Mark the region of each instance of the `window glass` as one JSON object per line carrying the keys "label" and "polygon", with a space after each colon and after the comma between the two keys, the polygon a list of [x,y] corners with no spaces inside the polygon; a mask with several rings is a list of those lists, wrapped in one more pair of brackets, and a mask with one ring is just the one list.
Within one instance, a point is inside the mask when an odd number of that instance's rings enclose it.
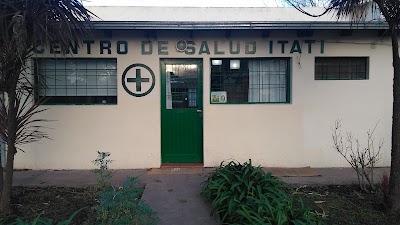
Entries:
{"label": "window glass", "polygon": [[250,59],[242,58],[240,59],[211,59],[211,103],[287,103],[290,101],[289,96],[289,58],[258,58]]}
{"label": "window glass", "polygon": [[117,104],[117,63],[116,59],[55,59],[40,58],[35,60],[35,77],[39,85],[39,89],[36,96],[38,99],[42,98],[46,98],[45,104]]}
{"label": "window glass", "polygon": [[368,57],[315,57],[315,80],[330,80],[328,79],[336,80],[351,80],[368,79],[368,72],[367,68],[368,64]]}

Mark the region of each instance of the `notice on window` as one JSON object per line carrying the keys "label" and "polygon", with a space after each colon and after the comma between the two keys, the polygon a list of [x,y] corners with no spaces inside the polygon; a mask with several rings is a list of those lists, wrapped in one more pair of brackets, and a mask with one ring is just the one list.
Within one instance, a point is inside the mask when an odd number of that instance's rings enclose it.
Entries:
{"label": "notice on window", "polygon": [[211,103],[226,103],[227,101],[227,92],[225,91],[220,91],[218,92],[211,92]]}

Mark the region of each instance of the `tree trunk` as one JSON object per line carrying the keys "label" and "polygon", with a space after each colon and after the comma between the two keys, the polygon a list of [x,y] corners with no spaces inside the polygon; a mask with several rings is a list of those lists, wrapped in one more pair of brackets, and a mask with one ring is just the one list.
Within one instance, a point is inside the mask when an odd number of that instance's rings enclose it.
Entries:
{"label": "tree trunk", "polygon": [[389,186],[389,201],[388,203],[390,212],[400,212],[400,62],[399,53],[398,30],[396,24],[389,24],[390,29],[391,33],[392,44],[393,58],[394,76],[393,81],[393,112],[392,133],[391,166]]}
{"label": "tree trunk", "polygon": [[5,168],[5,173],[2,193],[1,194],[0,210],[1,214],[6,215],[11,213],[11,209],[10,204],[12,185],[13,179],[14,161],[14,157],[16,152],[15,142],[16,138],[17,124],[16,118],[18,109],[17,110],[15,106],[16,94],[16,86],[17,81],[15,81],[15,85],[12,91],[8,92],[8,121],[8,130],[7,135],[8,133],[7,144],[7,160]]}
{"label": "tree trunk", "polygon": [[[4,175],[3,167],[1,158],[1,154],[0,156],[0,193],[2,193],[3,189]],[[1,194],[0,195],[0,203],[1,201]]]}

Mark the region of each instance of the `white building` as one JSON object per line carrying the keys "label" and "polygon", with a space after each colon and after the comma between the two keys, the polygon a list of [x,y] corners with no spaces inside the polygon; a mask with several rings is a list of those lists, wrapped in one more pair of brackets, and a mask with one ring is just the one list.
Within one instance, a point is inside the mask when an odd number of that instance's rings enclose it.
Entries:
{"label": "white building", "polygon": [[[386,24],[372,16],[355,26],[345,19],[338,21],[331,15],[315,18],[304,15],[292,8],[193,8],[155,7],[93,7],[88,8],[102,19],[95,23],[96,32],[93,38],[85,39],[80,49],[75,43],[71,44],[70,54],[62,56],[58,44],[39,50],[32,61],[35,73],[44,74],[49,90],[39,90],[36,97],[48,96],[48,110],[40,115],[55,122],[48,123],[50,139],[26,146],[25,153],[17,153],[16,168],[47,169],[90,169],[97,151],[110,151],[115,162],[113,168],[144,168],[159,167],[164,163],[201,163],[206,167],[217,166],[224,160],[252,161],[263,166],[292,167],[335,167],[348,166],[346,161],[332,148],[331,128],[336,120],[341,119],[344,130],[350,130],[363,141],[367,131],[380,121],[375,133],[377,139],[384,138],[385,142],[380,166],[389,166],[390,154],[393,67],[391,63],[391,45],[385,34]],[[316,13],[322,9],[308,9]]]}

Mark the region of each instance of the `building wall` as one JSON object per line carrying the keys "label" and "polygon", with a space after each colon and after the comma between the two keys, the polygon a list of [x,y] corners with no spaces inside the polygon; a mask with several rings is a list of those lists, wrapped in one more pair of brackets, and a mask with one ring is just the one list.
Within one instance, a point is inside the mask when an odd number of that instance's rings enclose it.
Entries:
{"label": "building wall", "polygon": [[[144,168],[159,167],[161,163],[160,58],[203,58],[204,146],[204,166],[210,167],[219,165],[221,161],[234,159],[242,162],[252,158],[254,164],[265,166],[296,167],[306,166],[319,167],[337,167],[348,166],[346,162],[332,147],[331,128],[336,120],[341,119],[344,131],[349,129],[365,143],[367,130],[379,123],[375,132],[376,139],[385,138],[382,159],[379,166],[390,166],[391,113],[392,107],[392,73],[390,43],[386,40],[381,41],[375,33],[363,32],[353,32],[353,36],[345,37],[339,36],[337,32],[315,32],[312,37],[296,37],[296,32],[288,31],[272,31],[268,37],[260,31],[233,31],[229,33],[222,31],[166,31],[145,33],[140,31],[114,31],[111,36],[100,33],[96,35],[96,41],[92,46],[92,53],[88,56],[86,47],[82,46],[77,55],[66,57],[117,58],[118,68],[118,105],[60,105],[44,106],[50,109],[40,115],[44,118],[55,121],[46,124],[51,140],[46,140],[24,147],[25,153],[19,152],[16,158],[16,168],[47,169],[88,169],[94,167],[91,161],[95,159],[97,151],[109,151],[114,162],[112,168]],[[243,57],[291,57],[291,104],[210,104],[210,58],[216,57],[226,58]],[[369,56],[369,80],[314,80],[314,60],[315,56]],[[155,73],[157,83],[151,93],[143,97],[133,97],[123,90],[121,79],[123,71],[132,63],[142,63],[150,67]],[[196,41],[196,52],[193,56],[175,50],[175,42],[180,39]],[[98,40],[112,40],[112,55],[100,54]],[[115,45],[118,40],[128,40],[128,53],[123,55],[116,54]],[[239,55],[229,54],[228,46],[229,40],[240,41],[242,49]],[[149,55],[142,55],[140,42],[148,40],[153,44],[153,53]],[[256,41],[258,51],[254,54],[245,54],[244,47],[246,41]],[[168,55],[159,55],[157,49],[158,41],[168,41],[167,48]],[[289,53],[294,40],[299,40],[302,46],[303,53]],[[210,48],[210,54],[198,54],[201,42],[206,40]],[[310,55],[307,51],[307,46],[303,40],[317,40]],[[218,41],[219,48],[225,51],[224,55],[214,55],[214,41]],[[288,40],[285,53],[281,53],[281,46],[275,43],[279,40]],[[47,52],[42,55],[36,57],[61,57]],[[269,41],[274,41],[273,54],[269,53]],[[320,48],[321,40],[325,41],[323,54]]]}

